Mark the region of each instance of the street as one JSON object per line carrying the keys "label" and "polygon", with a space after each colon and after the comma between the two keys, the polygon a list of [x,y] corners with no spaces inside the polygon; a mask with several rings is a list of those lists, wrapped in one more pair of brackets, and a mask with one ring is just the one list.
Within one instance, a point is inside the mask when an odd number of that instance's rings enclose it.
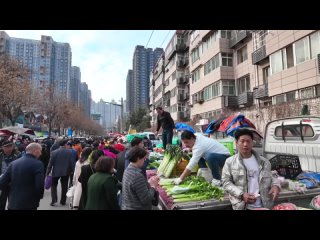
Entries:
{"label": "street", "polygon": [[59,181],[57,189],[58,191],[58,201],[56,204],[56,206],[50,206],[51,200],[51,189],[47,190],[45,190],[43,199],[41,199],[40,204],[38,210],[70,210],[69,206],[70,198],[67,198],[66,204],[67,205],[63,206],[58,202],[60,202],[61,190],[60,182]]}

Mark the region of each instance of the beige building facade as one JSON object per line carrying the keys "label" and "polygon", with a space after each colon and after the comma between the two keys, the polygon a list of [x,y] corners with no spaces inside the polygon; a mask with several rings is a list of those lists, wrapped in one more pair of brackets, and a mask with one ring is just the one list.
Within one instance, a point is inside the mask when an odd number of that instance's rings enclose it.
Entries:
{"label": "beige building facade", "polygon": [[[173,55],[169,45],[165,51],[164,62],[163,103],[166,108],[177,121],[179,112],[190,112],[190,119],[199,118],[211,120],[224,112],[241,112],[258,117],[263,109],[277,105],[289,104],[306,101],[313,102],[320,96],[320,31],[314,30],[193,30],[188,32],[188,54],[176,52]],[[191,96],[183,101],[179,106],[179,98],[175,98],[176,90],[183,89]],[[183,59],[188,55],[188,71],[180,71],[176,62]],[[184,83],[180,88],[176,81],[178,76],[189,76],[189,83]],[[315,110],[314,103],[311,108]],[[169,44],[176,43],[172,40]],[[269,118],[279,117],[275,115]],[[250,119],[256,121],[258,119]]]}

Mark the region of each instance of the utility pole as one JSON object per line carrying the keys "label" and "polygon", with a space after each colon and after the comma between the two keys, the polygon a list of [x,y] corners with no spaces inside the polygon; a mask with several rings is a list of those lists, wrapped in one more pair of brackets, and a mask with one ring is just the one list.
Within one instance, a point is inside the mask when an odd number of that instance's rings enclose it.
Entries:
{"label": "utility pole", "polygon": [[124,108],[123,101],[123,97],[121,97],[121,118],[120,125],[120,129],[121,133],[120,131],[121,135],[124,130],[124,125],[123,120],[124,122],[124,115],[123,117],[124,113]]}

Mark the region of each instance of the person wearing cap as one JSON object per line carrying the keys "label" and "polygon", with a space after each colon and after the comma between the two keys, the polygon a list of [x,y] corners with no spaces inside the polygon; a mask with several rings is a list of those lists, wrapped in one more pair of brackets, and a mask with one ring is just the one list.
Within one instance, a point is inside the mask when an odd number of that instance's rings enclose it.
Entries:
{"label": "person wearing cap", "polygon": [[22,157],[10,163],[6,171],[0,178],[0,189],[6,189],[10,185],[8,206],[8,210],[37,210],[40,201],[43,197],[44,191],[44,167],[42,163],[39,159],[41,152],[42,148],[40,144],[36,143],[30,143],[26,148],[26,154]]}
{"label": "person wearing cap", "polygon": [[[0,153],[0,175],[3,175],[6,171],[10,163],[17,159],[21,157],[21,156],[20,152],[16,149],[14,143],[11,141],[4,141],[1,147],[3,149]],[[8,185],[7,187],[3,188],[0,195],[0,210],[5,210],[5,208],[7,201],[10,189]]]}

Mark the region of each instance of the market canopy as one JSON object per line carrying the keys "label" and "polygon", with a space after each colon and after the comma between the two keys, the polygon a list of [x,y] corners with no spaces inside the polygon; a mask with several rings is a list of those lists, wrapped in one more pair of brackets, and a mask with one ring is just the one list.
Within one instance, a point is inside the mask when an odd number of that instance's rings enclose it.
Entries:
{"label": "market canopy", "polygon": [[13,127],[8,127],[0,129],[0,133],[2,133],[4,135],[21,134],[20,135],[28,134],[26,135],[35,135],[34,131],[31,129],[27,128],[23,128],[16,126],[11,126]]}

